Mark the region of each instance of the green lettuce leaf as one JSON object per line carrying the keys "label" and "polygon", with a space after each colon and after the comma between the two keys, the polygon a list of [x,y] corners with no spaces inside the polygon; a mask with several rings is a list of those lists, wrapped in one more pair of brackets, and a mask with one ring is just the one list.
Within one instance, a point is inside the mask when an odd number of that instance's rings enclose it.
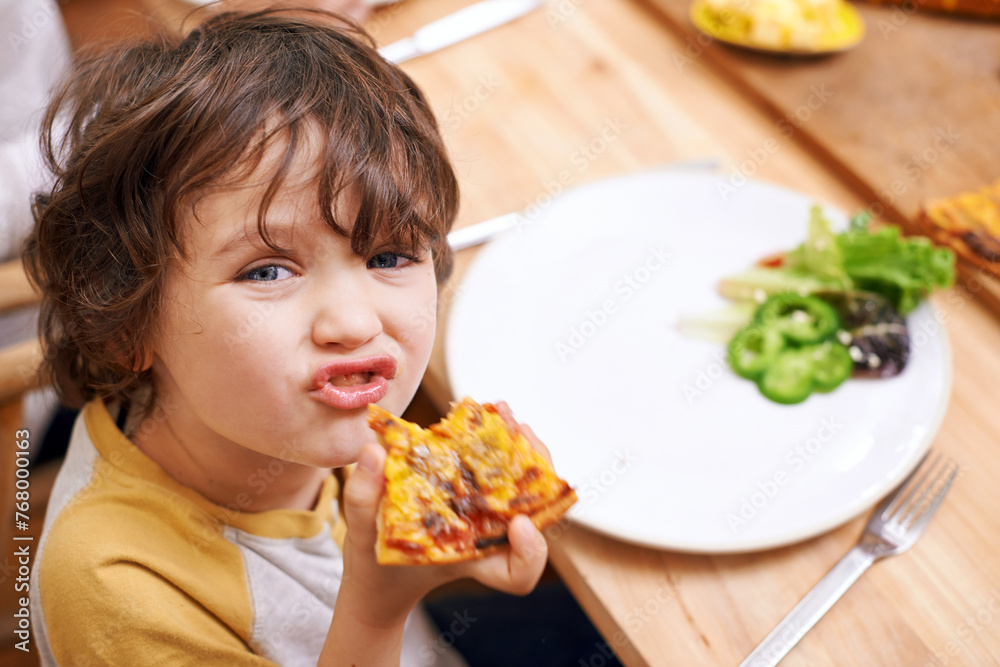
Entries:
{"label": "green lettuce leaf", "polygon": [[900,313],[905,315],[917,307],[920,301],[937,289],[953,286],[955,278],[955,257],[952,250],[934,245],[925,237],[903,237],[896,226],[884,225],[873,231],[869,229],[870,216],[866,211],[853,216],[848,230],[835,235],[819,206],[813,206],[810,213],[808,238],[804,243],[787,253],[781,268],[757,268],[725,279],[719,284],[722,295],[731,299],[760,301],[768,295],[782,291],[792,291],[802,294],[834,290],[846,291],[854,289],[874,292],[887,298]]}
{"label": "green lettuce leaf", "polygon": [[810,211],[808,234],[807,241],[786,256],[785,265],[790,271],[808,274],[821,280],[834,282],[846,289],[850,288],[850,281],[845,270],[842,252],[828,220],[823,215],[819,205],[813,205]]}
{"label": "green lettuce leaf", "polygon": [[849,231],[836,236],[843,260],[844,269],[856,288],[881,294],[892,302],[900,313],[907,314],[917,307],[922,300],[936,289],[952,286],[955,278],[954,255],[952,250],[933,245],[927,237],[902,237],[898,228],[893,226],[884,226],[874,231]]}

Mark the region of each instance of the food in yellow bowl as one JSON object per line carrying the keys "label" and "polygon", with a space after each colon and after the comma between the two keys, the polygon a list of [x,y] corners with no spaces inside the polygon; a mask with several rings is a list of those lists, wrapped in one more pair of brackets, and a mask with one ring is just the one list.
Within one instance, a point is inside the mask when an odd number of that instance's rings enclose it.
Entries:
{"label": "food in yellow bowl", "polygon": [[853,7],[843,0],[696,0],[691,9],[691,19],[699,29],[719,40],[742,46],[770,51],[794,53],[820,53],[845,49],[859,42],[864,32],[863,22]]}

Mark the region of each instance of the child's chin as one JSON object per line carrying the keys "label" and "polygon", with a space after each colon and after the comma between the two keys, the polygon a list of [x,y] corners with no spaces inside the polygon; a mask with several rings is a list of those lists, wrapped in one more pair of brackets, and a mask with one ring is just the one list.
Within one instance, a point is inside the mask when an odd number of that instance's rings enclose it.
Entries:
{"label": "child's chin", "polygon": [[357,459],[351,460],[345,460],[344,457],[332,457],[326,459],[320,458],[309,461],[307,465],[319,469],[330,469],[330,470],[342,468],[354,462]]}
{"label": "child's chin", "polygon": [[366,444],[377,442],[374,433],[368,428],[366,420],[358,425],[341,423],[340,427],[323,436],[324,442],[317,442],[313,448],[308,464],[316,467],[331,468],[338,468],[356,462],[361,450]]}

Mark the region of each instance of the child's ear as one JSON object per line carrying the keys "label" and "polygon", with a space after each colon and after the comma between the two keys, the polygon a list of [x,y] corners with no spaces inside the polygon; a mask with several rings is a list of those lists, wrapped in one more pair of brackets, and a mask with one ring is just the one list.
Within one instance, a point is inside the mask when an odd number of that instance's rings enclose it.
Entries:
{"label": "child's ear", "polygon": [[140,373],[150,368],[153,362],[153,353],[151,348],[148,344],[144,344],[138,347],[131,355],[128,348],[131,347],[124,341],[117,341],[110,344],[113,355],[114,361],[124,368],[129,369],[136,373]]}
{"label": "child's ear", "polygon": [[152,346],[147,343],[143,343],[130,353],[129,346],[124,340],[123,341],[113,344],[112,348],[114,352],[115,360],[124,367],[130,369],[137,374],[148,370],[152,365],[154,356]]}
{"label": "child's ear", "polygon": [[144,372],[150,368],[153,362],[153,355],[151,351],[147,346],[144,346],[138,350],[135,358],[132,364],[132,370],[138,373]]}

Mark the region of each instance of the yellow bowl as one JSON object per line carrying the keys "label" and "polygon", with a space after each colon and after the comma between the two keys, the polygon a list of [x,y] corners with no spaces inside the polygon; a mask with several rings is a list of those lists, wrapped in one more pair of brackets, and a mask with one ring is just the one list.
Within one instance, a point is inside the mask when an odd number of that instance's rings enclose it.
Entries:
{"label": "yellow bowl", "polygon": [[733,13],[727,17],[725,12],[716,12],[706,0],[695,0],[690,9],[690,17],[695,26],[702,32],[721,42],[752,50],[774,54],[813,55],[842,51],[855,47],[863,38],[865,29],[863,20],[852,5],[842,1],[838,9],[839,29],[826,29],[821,31],[816,46],[811,48],[795,46],[777,47],[772,44],[758,42],[750,38],[751,16]]}

